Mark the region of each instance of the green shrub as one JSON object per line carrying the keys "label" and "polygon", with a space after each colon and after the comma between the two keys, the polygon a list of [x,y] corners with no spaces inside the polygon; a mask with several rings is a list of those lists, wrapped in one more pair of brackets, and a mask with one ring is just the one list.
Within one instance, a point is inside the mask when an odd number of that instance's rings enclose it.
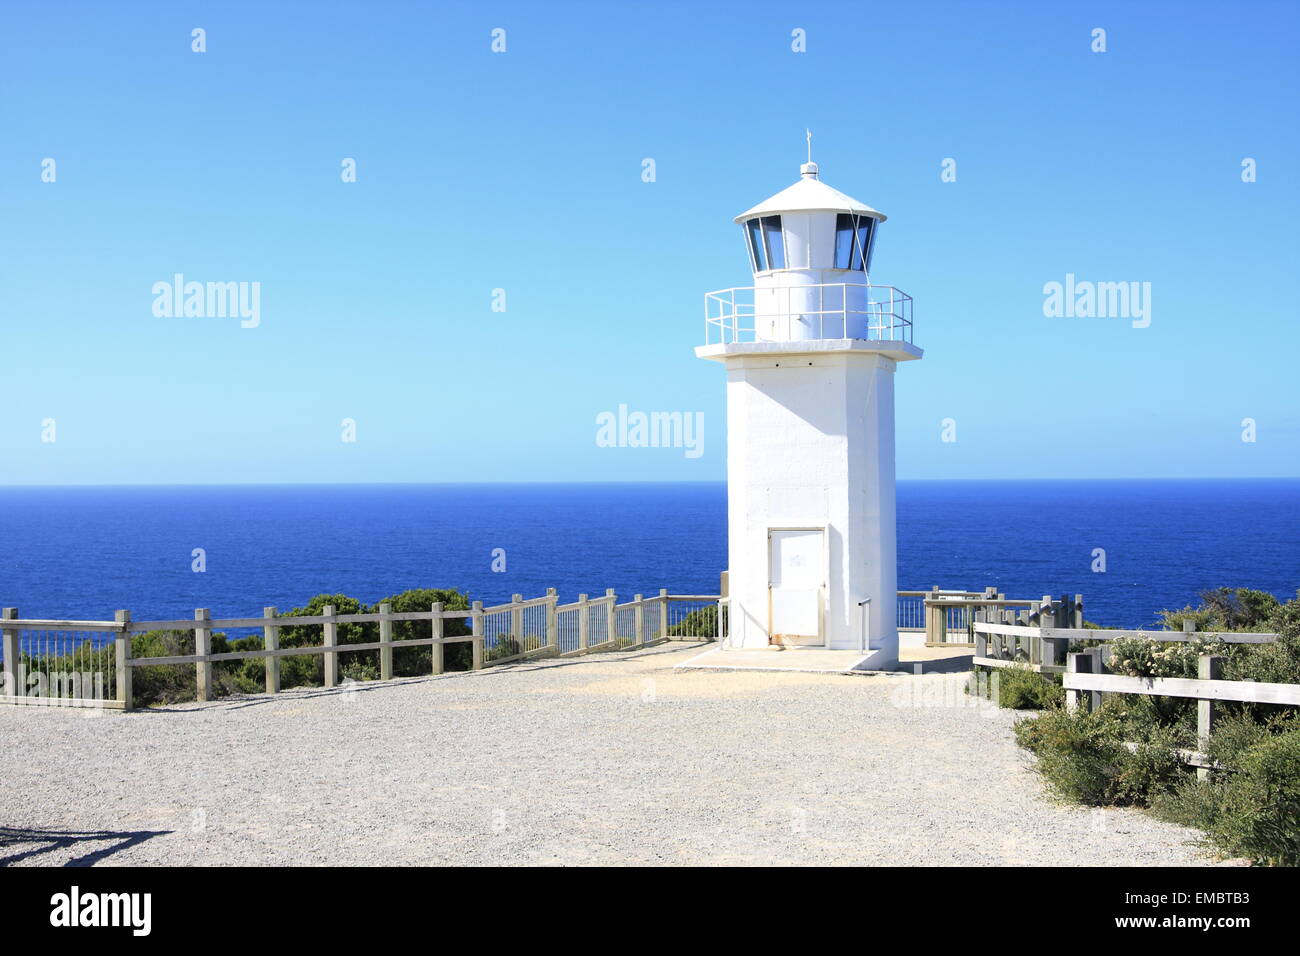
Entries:
{"label": "green shrub", "polygon": [[[197,674],[195,664],[166,664],[134,667],[132,677],[132,694],[135,706],[164,705],[197,700]],[[190,655],[195,653],[193,631],[151,631],[131,636],[131,651],[133,659]],[[234,693],[255,692],[262,689],[262,661],[251,662],[216,662],[213,669],[212,690],[214,699]],[[212,653],[222,653],[233,649],[223,636],[217,634],[212,636]],[[253,662],[258,669],[259,678],[255,683],[246,677],[242,665]]]}
{"label": "green shrub", "polygon": [[[1017,741],[1037,756],[1037,768],[1055,794],[1079,803],[1145,805],[1162,818],[1204,830],[1207,844],[1228,855],[1244,856],[1260,864],[1300,866],[1300,720],[1294,707],[1225,702],[1218,705],[1220,718],[1207,747],[1208,756],[1221,768],[1202,781],[1176,756],[1179,749],[1196,746],[1195,700],[1154,695],[1110,695],[1097,713],[1069,713],[1056,708],[1016,723]],[[1241,588],[1223,588],[1203,593],[1200,606],[1160,612],[1165,627],[1178,631],[1189,620],[1201,631],[1274,631],[1278,641],[1267,644],[1229,644],[1199,637],[1190,641],[1164,642],[1121,636],[1111,644],[1111,670],[1129,676],[1195,678],[1201,654],[1223,655],[1225,679],[1300,684],[1300,596],[1284,603],[1266,592]],[[1023,706],[1030,696],[1010,674],[1011,683],[1004,697]],[[1071,642],[1073,650],[1096,641]]]}
{"label": "green shrub", "polygon": [[1208,848],[1215,845],[1208,835],[1212,823],[1222,812],[1223,801],[1227,783],[1222,777],[1216,777],[1210,781],[1200,781],[1193,774],[1168,791],[1153,795],[1149,808],[1156,817],[1177,824],[1198,829],[1207,833],[1203,842]]}
{"label": "green shrub", "polygon": [[[687,613],[678,623],[667,628],[667,635],[671,638],[691,637],[706,640],[715,639],[718,635],[718,605],[710,604]],[[724,611],[723,621],[725,625],[726,619]]]}
{"label": "green shrub", "polygon": [[1036,768],[1057,795],[1069,801],[1089,805],[1145,805],[1153,794],[1174,788],[1185,779],[1187,772],[1173,751],[1173,733],[1167,729],[1159,729],[1133,752],[1125,745],[1123,720],[1118,720],[1104,708],[1094,713],[1076,712],[1054,709],[1018,722],[1015,727],[1017,742],[1038,757]]}
{"label": "green shrub", "polygon": [[[301,686],[324,686],[324,654],[304,654],[280,658],[280,686],[285,689]],[[338,615],[363,613],[368,609],[354,598],[337,593],[316,595],[305,606],[294,608],[278,617],[322,616],[326,606],[332,606]],[[322,645],[323,641],[323,625],[282,625],[279,634],[279,645],[284,648]],[[337,624],[337,645],[377,642],[378,638],[377,622],[344,622]],[[340,664],[345,665],[355,658],[368,663],[378,670],[378,651],[360,651],[340,657]]]}
{"label": "green shrub", "polygon": [[1106,735],[1098,720],[1091,714],[1070,714],[1062,709],[1020,721],[1014,726],[1017,742],[1039,758],[1035,768],[1058,795],[1067,800],[1091,805],[1107,803],[1117,766],[1123,758],[1120,747]]}
{"label": "green shrub", "polygon": [[493,646],[487,649],[485,656],[486,661],[494,661],[514,657],[521,653],[520,642],[512,635],[498,635]]}
{"label": "green shrub", "polygon": [[[214,666],[214,685],[219,677],[221,686],[229,688],[230,693],[259,693],[265,690],[265,658],[217,662]],[[263,650],[262,637],[248,637],[231,640],[219,632],[212,635],[211,644],[213,653],[221,653]]]}
{"label": "green shrub", "polygon": [[1251,680],[1275,683],[1300,683],[1300,616],[1280,613],[1275,619],[1275,628],[1278,638],[1274,643],[1253,645],[1235,645],[1233,654],[1225,668],[1225,678],[1232,680]]}
{"label": "green shrub", "polygon": [[1262,724],[1245,715],[1225,721],[1211,738],[1208,755],[1227,769],[1206,781],[1191,780],[1153,801],[1153,810],[1164,819],[1205,830],[1209,842],[1225,855],[1246,857],[1260,865],[1300,866],[1300,721],[1293,717],[1274,718]]}
{"label": "green shrub", "polygon": [[1024,665],[997,669],[992,678],[996,680],[999,707],[1014,709],[1042,709],[1062,706],[1064,702],[1064,691],[1058,677],[1041,674]]}
{"label": "green shrub", "polygon": [[1172,642],[1143,638],[1120,636],[1111,643],[1110,670],[1117,674],[1139,677],[1159,677],[1196,678],[1199,658],[1203,654],[1226,654],[1229,645],[1221,641],[1198,638],[1186,641]]}
{"label": "green shrub", "polygon": [[1194,608],[1189,606],[1179,610],[1164,610],[1158,613],[1163,627],[1170,630],[1181,631],[1186,621],[1192,621],[1197,631],[1270,631],[1270,624],[1283,607],[1276,597],[1267,592],[1248,588],[1223,588],[1202,592],[1200,605]]}
{"label": "green shrub", "polygon": [[380,676],[379,667],[370,661],[365,660],[354,654],[351,660],[347,660],[339,666],[341,679],[361,682],[378,680]]}
{"label": "green shrub", "polygon": [[1283,733],[1271,736],[1248,750],[1240,759],[1238,772],[1229,775],[1223,790],[1221,811],[1207,828],[1208,836],[1227,852],[1247,856],[1261,865],[1300,866],[1300,723],[1293,726]]}
{"label": "green shrub", "polygon": [[[432,663],[430,646],[407,648],[400,647],[401,640],[432,637],[431,623],[427,621],[393,621],[393,638],[396,645],[393,654],[393,672],[395,676],[421,676],[430,674]],[[447,611],[470,610],[468,595],[453,589],[413,589],[382,599],[372,609],[378,611],[378,604],[389,603],[394,613],[427,612],[434,603],[440,603]],[[445,670],[469,670],[472,666],[472,647],[467,641],[443,645]],[[462,619],[443,619],[443,634],[449,637],[470,635],[470,628]]]}
{"label": "green shrub", "polygon": [[[172,664],[136,667],[132,671],[132,693],[136,706],[173,703],[196,700],[197,692],[195,665]],[[187,655],[196,653],[192,632],[152,631],[131,636],[131,655],[133,659]]]}
{"label": "green shrub", "polygon": [[[469,610],[468,597],[454,590],[414,589],[382,600],[371,608],[344,594],[322,594],[280,616],[321,616],[326,605],[333,605],[338,615],[378,611],[378,603],[390,603],[394,612],[428,611],[433,603],[441,602],[446,610]],[[196,700],[197,692],[195,665],[152,665],[133,670],[133,693],[137,707]],[[213,697],[237,693],[261,693],[265,688],[265,658],[216,662],[213,669]],[[135,635],[132,639],[132,656],[138,658],[193,654],[193,633],[161,631]],[[300,686],[321,686],[324,682],[324,657],[319,654],[280,657],[280,686],[285,689]],[[340,654],[340,675],[355,681],[379,679],[379,651],[362,651]],[[404,648],[394,646],[394,674],[398,676],[427,675],[431,669],[430,647]],[[282,625],[278,639],[281,647],[319,646],[323,641],[323,625]],[[378,641],[378,622],[342,622],[337,625],[339,646]],[[260,636],[230,640],[221,633],[212,634],[212,653],[261,650],[264,644]],[[469,670],[472,663],[472,650],[468,642],[444,645],[444,665],[447,670]],[[393,622],[393,640],[431,636],[431,624],[427,621]],[[471,630],[462,620],[446,619],[443,623],[445,636],[466,636]],[[112,655],[111,646],[95,654]]]}

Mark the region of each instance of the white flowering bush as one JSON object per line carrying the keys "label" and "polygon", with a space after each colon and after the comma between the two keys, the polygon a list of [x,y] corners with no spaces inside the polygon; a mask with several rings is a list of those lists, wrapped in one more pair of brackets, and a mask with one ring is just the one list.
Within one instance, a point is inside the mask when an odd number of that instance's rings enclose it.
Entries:
{"label": "white flowering bush", "polygon": [[1121,637],[1111,642],[1110,668],[1114,673],[1138,677],[1169,677],[1196,678],[1199,656],[1209,654],[1226,654],[1229,646],[1223,641],[1198,638],[1188,641],[1174,642],[1132,637]]}

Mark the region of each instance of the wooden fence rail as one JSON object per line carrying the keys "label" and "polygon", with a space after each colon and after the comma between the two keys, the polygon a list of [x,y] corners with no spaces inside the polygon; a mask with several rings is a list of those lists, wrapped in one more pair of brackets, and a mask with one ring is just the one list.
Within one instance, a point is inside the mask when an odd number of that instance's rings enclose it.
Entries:
{"label": "wooden fence rail", "polygon": [[1036,599],[1010,599],[991,586],[981,592],[942,590],[936,586],[931,591],[898,591],[898,626],[900,631],[924,631],[926,646],[951,646],[974,647],[974,623],[991,622],[1037,626],[1044,609],[1051,609],[1056,622],[1083,627],[1083,604],[1081,595],[1063,596],[1056,601],[1049,595]]}
{"label": "wooden fence rail", "polygon": [[[975,637],[975,653],[971,663],[977,668],[1001,668],[1011,666],[1024,666],[1041,673],[1065,673],[1069,646],[1072,641],[1097,641],[1104,645],[1120,638],[1134,637],[1157,641],[1177,643],[1198,640],[1212,640],[1233,644],[1259,644],[1276,642],[1276,633],[1207,632],[1195,631],[1188,622],[1183,631],[1109,630],[1053,626],[1056,614],[1049,606],[1041,610],[1042,626],[1035,626],[976,622],[973,626]],[[1109,648],[1104,646],[1092,649],[1102,661],[1110,654]]]}
{"label": "wooden fence rail", "polygon": [[[16,607],[0,610],[0,629],[3,635],[3,685],[0,703],[130,709],[133,703],[132,671],[140,667],[195,664],[196,696],[201,702],[212,699],[213,663],[262,659],[265,663],[265,691],[272,694],[280,691],[280,659],[303,655],[323,655],[324,686],[338,686],[340,653],[379,651],[380,680],[392,680],[393,649],[431,647],[430,675],[444,673],[446,644],[471,643],[473,671],[537,656],[575,656],[605,650],[646,647],[670,639],[713,640],[719,636],[696,624],[687,637],[672,632],[686,629],[671,622],[673,606],[719,607],[718,595],[670,595],[665,588],[649,599],[640,594],[620,605],[612,588],[595,601],[583,594],[573,604],[559,605],[554,588],[544,596],[525,600],[517,593],[509,603],[485,607],[477,600],[467,609],[447,609],[435,603],[426,611],[393,612],[387,603],[374,612],[338,614],[328,605],[321,614],[285,617],[269,606],[258,618],[212,618],[208,609],[196,609],[193,619],[134,621],[128,611],[117,611],[114,621],[86,621],[19,619]],[[108,654],[110,687],[97,696],[65,693],[65,682],[79,689],[96,683],[69,669],[67,655],[58,654],[58,670],[39,671],[41,661],[51,668],[50,661],[22,645],[22,634],[66,634],[59,647],[69,646],[86,659]],[[131,636],[152,631],[193,632],[194,654],[132,658]],[[211,640],[216,630],[261,628],[262,649],[212,653]],[[280,633],[284,627],[320,626],[323,642],[309,646],[280,647]],[[339,624],[378,623],[378,642],[338,643]],[[431,636],[394,640],[392,623],[429,621]],[[561,641],[561,614],[576,614],[576,646],[566,650]],[[469,635],[445,635],[446,620],[470,621]],[[591,633],[594,619],[599,620],[600,634]],[[26,693],[31,682],[38,684],[36,694]]]}
{"label": "wooden fence rail", "polygon": [[1101,706],[1102,693],[1135,694],[1193,699],[1197,700],[1197,749],[1177,751],[1183,762],[1196,767],[1198,776],[1204,779],[1211,769],[1220,769],[1205,753],[1218,716],[1216,703],[1221,701],[1300,706],[1300,685],[1249,681],[1231,681],[1221,679],[1226,658],[1220,655],[1201,655],[1198,659],[1198,678],[1150,678],[1101,673],[1103,657],[1093,651],[1069,654],[1067,669],[1062,680],[1066,693],[1066,707],[1071,711],[1094,710]]}
{"label": "wooden fence rail", "polygon": [[[973,691],[982,697],[993,694],[992,675],[999,668],[1022,667],[1043,674],[1061,674],[1069,711],[1093,711],[1101,706],[1103,693],[1137,694],[1186,698],[1197,700],[1197,749],[1179,749],[1176,754],[1203,777],[1212,769],[1220,769],[1204,754],[1216,719],[1216,702],[1223,701],[1300,706],[1300,685],[1221,680],[1225,658],[1220,655],[1201,655],[1198,659],[1198,678],[1145,678],[1108,673],[1113,650],[1107,645],[1119,638],[1135,637],[1173,643],[1207,639],[1232,644],[1259,644],[1277,641],[1276,633],[1198,632],[1188,621],[1183,631],[1105,630],[1050,626],[1055,620],[1054,608],[1042,609],[1043,627],[981,622],[975,624],[976,651],[973,660]],[[1071,641],[1098,641],[1101,645],[1071,653]]]}

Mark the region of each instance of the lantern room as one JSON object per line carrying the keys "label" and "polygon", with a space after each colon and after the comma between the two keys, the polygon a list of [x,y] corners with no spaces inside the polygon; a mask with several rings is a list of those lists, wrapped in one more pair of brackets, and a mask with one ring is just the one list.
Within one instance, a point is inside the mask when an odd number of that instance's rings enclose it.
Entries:
{"label": "lantern room", "polygon": [[753,285],[706,295],[706,343],[747,341],[786,342],[815,340],[910,341],[911,299],[896,289],[872,284],[869,277],[878,231],[887,216],[819,180],[817,164],[810,161],[800,165],[801,178],[792,185],[734,218],[741,227],[753,276]]}
{"label": "lantern room", "polygon": [[[743,229],[752,270],[756,278],[773,274],[802,271],[818,274],[818,281],[861,281],[869,274],[876,234],[887,216],[819,181],[817,163],[807,162],[800,167],[801,179],[791,186],[738,216],[735,220]],[[844,276],[837,280],[826,273]]]}

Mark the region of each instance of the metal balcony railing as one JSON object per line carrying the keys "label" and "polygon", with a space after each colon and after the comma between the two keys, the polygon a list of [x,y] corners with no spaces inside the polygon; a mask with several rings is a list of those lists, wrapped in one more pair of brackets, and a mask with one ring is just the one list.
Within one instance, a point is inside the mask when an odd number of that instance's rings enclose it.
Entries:
{"label": "metal balcony railing", "polygon": [[850,339],[881,342],[896,341],[912,343],[912,297],[893,287],[858,283],[827,283],[807,285],[737,287],[705,293],[705,345],[796,341],[826,339]]}

